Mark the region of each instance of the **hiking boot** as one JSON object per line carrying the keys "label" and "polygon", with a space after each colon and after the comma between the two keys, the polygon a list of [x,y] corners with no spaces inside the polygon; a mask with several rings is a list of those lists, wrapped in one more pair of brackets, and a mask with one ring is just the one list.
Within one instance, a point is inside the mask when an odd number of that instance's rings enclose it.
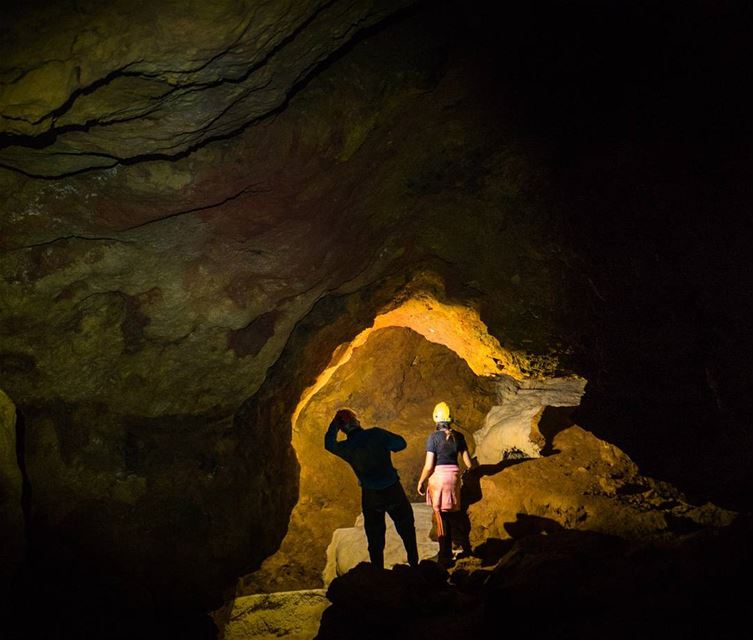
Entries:
{"label": "hiking boot", "polygon": [[427,559],[437,564],[444,569],[448,569],[454,566],[455,562],[452,557],[446,557],[437,555]]}

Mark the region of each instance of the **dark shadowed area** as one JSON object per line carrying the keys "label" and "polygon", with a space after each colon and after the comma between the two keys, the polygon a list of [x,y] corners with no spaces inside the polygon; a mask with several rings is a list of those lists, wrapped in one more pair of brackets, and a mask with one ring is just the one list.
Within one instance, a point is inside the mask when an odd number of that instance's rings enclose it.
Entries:
{"label": "dark shadowed area", "polygon": [[[753,383],[751,224],[753,185],[751,73],[753,10],[745,1],[534,0],[516,3],[406,0],[12,1],[0,17],[0,539],[1,637],[188,638],[483,637],[487,629],[536,637],[722,637],[744,615],[730,578],[747,579],[751,565],[752,453],[748,395]],[[321,580],[334,530],[352,526],[360,510],[358,487],[350,470],[320,447],[333,410],[350,405],[364,420],[404,434],[409,447],[394,459],[412,501],[432,408],[440,399],[450,403],[480,465],[464,484],[474,554],[446,572],[427,560],[418,572],[340,566],[330,585]]]}

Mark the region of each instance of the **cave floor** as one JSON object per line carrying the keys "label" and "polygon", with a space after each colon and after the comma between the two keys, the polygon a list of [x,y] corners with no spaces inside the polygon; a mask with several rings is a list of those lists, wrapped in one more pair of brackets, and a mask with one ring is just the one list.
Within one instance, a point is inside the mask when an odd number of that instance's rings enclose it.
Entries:
{"label": "cave floor", "polygon": [[[365,562],[334,580],[327,589],[252,596],[234,611],[233,622],[226,627],[226,639],[285,637],[330,639],[349,638],[470,638],[517,634],[530,638],[730,638],[744,616],[744,591],[737,586],[751,568],[751,523],[741,520],[729,527],[676,536],[661,543],[631,542],[614,536],[548,527],[542,522],[517,539],[488,539],[474,549],[473,556],[460,559],[447,571],[431,560],[423,560],[416,570],[400,564],[389,570],[376,570]],[[269,629],[268,614],[279,626],[269,635],[259,629]],[[289,634],[284,630],[285,624],[294,625]]]}

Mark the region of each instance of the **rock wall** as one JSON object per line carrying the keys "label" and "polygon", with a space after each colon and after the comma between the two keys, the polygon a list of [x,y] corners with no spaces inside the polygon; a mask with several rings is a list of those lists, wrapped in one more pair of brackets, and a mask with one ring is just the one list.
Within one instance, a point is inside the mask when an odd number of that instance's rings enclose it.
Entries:
{"label": "rock wall", "polygon": [[[212,592],[234,571],[244,574],[272,550],[284,533],[297,489],[297,467],[291,456],[289,419],[302,392],[335,352],[399,297],[418,272],[432,270],[454,303],[476,305],[493,329],[531,370],[555,367],[548,337],[559,331],[553,319],[551,274],[560,257],[541,231],[534,187],[542,178],[514,145],[495,146],[484,123],[494,110],[467,111],[458,105],[483,93],[459,67],[445,68],[446,28],[423,30],[438,19],[422,13],[396,22],[394,31],[374,34],[322,68],[275,113],[227,139],[199,145],[203,134],[175,135],[183,124],[160,115],[149,130],[134,103],[156,96],[141,92],[143,77],[108,73],[129,63],[127,50],[106,55],[107,36],[122,25],[116,9],[89,8],[61,23],[58,45],[90,20],[101,21],[83,55],[81,88],[55,73],[44,83],[52,89],[37,110],[24,98],[47,68],[12,81],[5,98],[17,107],[3,141],[6,167],[0,173],[4,193],[0,294],[4,302],[0,348],[3,383],[27,416],[29,478],[33,488],[32,520],[38,545],[49,561],[91,552],[94,566],[109,556],[117,570],[134,575],[122,584],[148,583],[158,590],[180,584],[189,598]],[[165,41],[143,55],[154,84],[175,83],[174,99],[189,94],[198,101],[192,117],[231,104],[200,99],[215,80],[230,88],[218,68],[232,58],[236,79],[256,63],[247,39],[212,62],[228,45],[222,5],[199,15],[192,27],[212,42],[175,58],[173,36],[182,23],[164,16]],[[267,53],[283,54],[291,35],[299,47],[317,20],[326,18],[333,34],[349,32],[353,11],[361,11],[358,25],[368,25],[388,8],[298,5],[269,34]],[[14,39],[5,41],[19,59],[31,24],[52,28],[52,15],[28,15],[13,23]],[[88,103],[94,113],[67,126],[44,117],[63,103],[72,117]],[[134,104],[133,123],[104,125],[124,103]],[[152,153],[151,143],[166,136],[192,147]],[[122,32],[130,47],[153,7]],[[131,153],[116,150],[128,125],[145,135],[129,135]],[[547,318],[531,329],[523,327],[532,308]],[[338,42],[313,46],[312,57],[328,56]],[[204,577],[173,580],[195,563]],[[459,207],[478,222],[457,228]],[[267,19],[258,14],[247,35],[253,39]],[[265,456],[252,451],[256,437],[273,451]],[[102,161],[111,169],[77,172]],[[82,152],[68,155],[62,146],[71,144]],[[165,70],[164,56],[181,66]],[[90,153],[97,144],[108,159]],[[32,178],[37,171],[55,179]]]}
{"label": "rock wall", "polygon": [[18,463],[16,444],[16,412],[12,400],[0,389],[0,521],[2,525],[0,529],[0,590],[4,602],[7,602],[7,594],[12,577],[19,567],[23,558],[25,543],[25,520],[22,508],[22,487],[23,479]]}
{"label": "rock wall", "polygon": [[213,140],[222,139],[276,110],[315,67],[349,41],[358,31],[411,4],[407,1],[383,2],[328,2],[315,1],[275,4],[222,1],[210,7],[171,2],[156,7],[145,2],[115,2],[104,6],[91,3],[72,12],[65,7],[47,7],[45,13],[24,13],[6,28],[2,53],[5,64],[0,106],[5,115],[0,132],[4,140],[0,163],[34,176],[63,176],[93,168],[108,168],[141,158],[178,157]]}
{"label": "rock wall", "polygon": [[[431,271],[439,299],[474,308],[525,377],[584,375],[592,383],[581,414],[593,431],[698,491],[697,495],[749,502],[749,275],[738,263],[750,243],[732,218],[745,219],[750,197],[747,145],[740,144],[750,106],[736,93],[745,74],[747,22],[728,5],[653,11],[631,3],[535,6],[408,2],[12,3],[1,27],[0,52],[0,373],[3,385],[25,418],[27,467],[33,496],[30,521],[40,577],[58,562],[63,583],[71,566],[93,567],[117,587],[177,590],[176,600],[217,600],[220,586],[251,570],[280,543],[297,497],[298,467],[291,448],[291,418],[302,395],[343,344],[410,293],[419,275]],[[723,26],[740,37],[697,37],[695,22]],[[635,53],[636,32],[646,36],[641,55]],[[700,97],[697,86],[717,87]]]}
{"label": "rock wall", "polygon": [[473,434],[476,445],[476,457],[481,464],[493,464],[501,461],[505,453],[515,449],[528,457],[538,457],[543,443],[537,443],[536,439],[542,435],[538,427],[539,420],[546,407],[578,407],[587,381],[579,377],[542,379],[516,380],[512,377],[503,375],[495,379],[496,403],[485,417],[484,426]]}
{"label": "rock wall", "polygon": [[431,417],[434,405],[443,399],[451,403],[461,430],[473,447],[472,433],[483,423],[484,416],[494,399],[493,388],[487,379],[477,377],[458,356],[445,347],[430,342],[411,330],[393,327],[374,332],[334,374],[327,384],[309,402],[300,414],[293,430],[292,441],[300,468],[300,480],[297,504],[291,515],[286,537],[277,553],[265,561],[260,571],[244,577],[239,586],[239,593],[248,594],[265,591],[286,591],[320,586],[327,559],[327,550],[336,529],[351,527],[360,511],[360,492],[356,478],[348,464],[323,449],[324,433],[337,409],[346,406],[355,410],[364,426],[379,426],[404,436],[408,448],[391,456],[407,495],[412,502],[424,501],[414,490],[424,462],[426,438],[434,427]]}

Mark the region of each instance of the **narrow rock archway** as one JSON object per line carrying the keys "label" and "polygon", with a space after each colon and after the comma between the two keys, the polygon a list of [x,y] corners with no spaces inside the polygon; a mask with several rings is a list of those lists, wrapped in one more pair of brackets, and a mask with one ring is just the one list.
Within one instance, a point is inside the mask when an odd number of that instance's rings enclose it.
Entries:
{"label": "narrow rock archway", "polygon": [[[426,292],[415,293],[377,316],[371,325],[358,333],[350,342],[340,344],[314,383],[305,389],[292,415],[292,442],[300,467],[299,494],[282,547],[261,568],[241,581],[241,593],[251,593],[320,587],[328,545],[336,528],[352,526],[360,510],[360,493],[349,466],[323,450],[323,434],[335,410],[345,405],[355,410],[365,426],[379,425],[402,435],[408,442],[407,450],[392,457],[411,502],[422,502],[414,489],[423,463],[425,438],[433,427],[430,414],[435,403],[444,399],[452,404],[457,428],[465,434],[474,455],[479,441],[486,450],[483,459],[502,455],[505,448],[521,447],[527,452],[534,451],[535,421],[531,407],[543,408],[545,401],[557,404],[554,392],[545,397],[536,395],[541,389],[528,382],[522,372],[523,356],[506,351],[489,332],[473,307],[445,302]],[[526,401],[509,403],[519,409],[519,420],[510,430],[511,416],[502,421],[495,409],[503,399],[508,400],[514,388]],[[580,393],[568,395],[577,404]]]}

